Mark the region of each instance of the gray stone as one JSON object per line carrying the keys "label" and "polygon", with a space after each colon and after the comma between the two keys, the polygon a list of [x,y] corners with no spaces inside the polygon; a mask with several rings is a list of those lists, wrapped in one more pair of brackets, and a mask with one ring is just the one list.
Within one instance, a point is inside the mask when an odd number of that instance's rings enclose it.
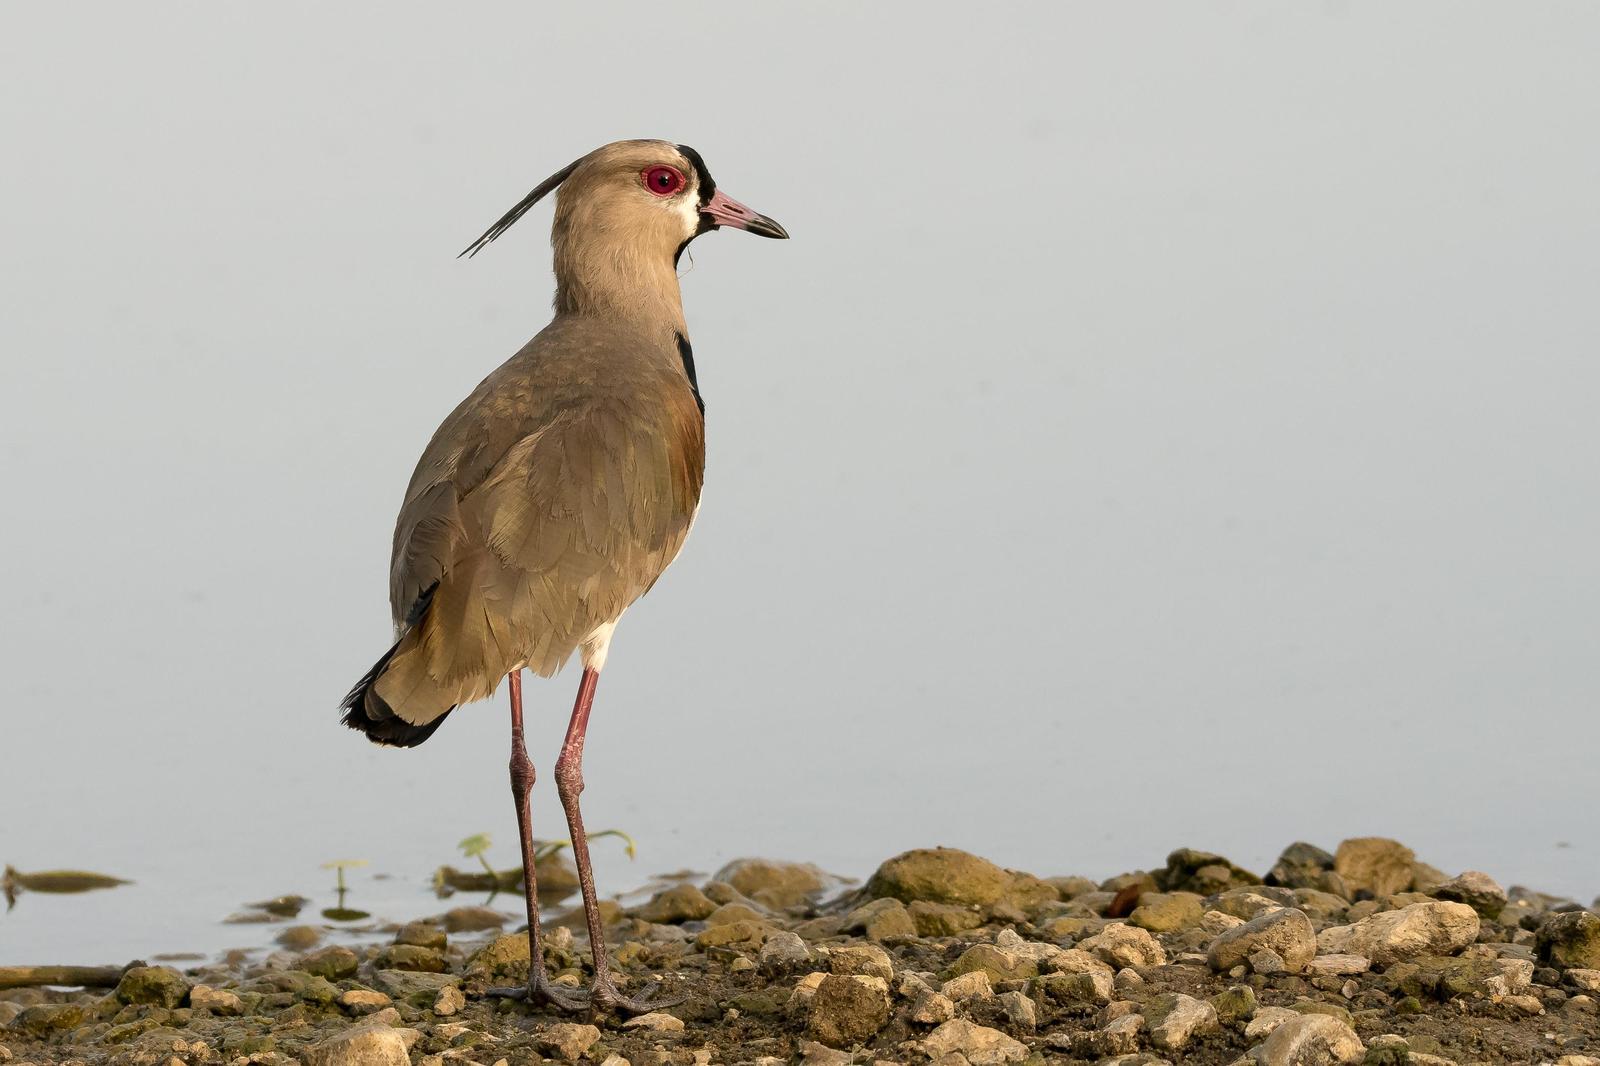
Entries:
{"label": "gray stone", "polygon": [[123,973],[115,990],[116,999],[127,1004],[151,1004],[171,1009],[179,1006],[189,994],[190,982],[174,969],[160,966],[141,966],[130,968]]}
{"label": "gray stone", "polygon": [[1438,899],[1464,903],[1472,907],[1484,918],[1497,919],[1508,901],[1506,891],[1488,875],[1478,871],[1467,871],[1436,886],[1431,893]]}
{"label": "gray stone", "polygon": [[879,941],[895,938],[909,938],[917,936],[917,926],[903,902],[893,898],[880,898],[869,902],[853,910],[844,918],[843,931],[849,933],[857,932],[862,933],[872,940]]}
{"label": "gray stone", "polygon": [[1308,917],[1298,909],[1286,908],[1263,913],[1243,924],[1224,932],[1212,943],[1207,953],[1208,964],[1215,970],[1226,971],[1244,962],[1261,949],[1267,949],[1280,956],[1284,969],[1294,974],[1303,971],[1317,952],[1318,945],[1315,931]]}
{"label": "gray stone", "polygon": [[1334,856],[1322,849],[1305,842],[1296,842],[1284,850],[1266,877],[1266,884],[1294,888],[1319,888],[1322,875],[1334,868]]}
{"label": "gray stone", "polygon": [[1413,883],[1415,856],[1411,849],[1391,839],[1375,837],[1349,839],[1340,844],[1335,857],[1334,867],[1352,893],[1365,892],[1373,896],[1384,896],[1409,890]]}
{"label": "gray stone", "polygon": [[706,919],[717,909],[717,905],[694,885],[681,884],[660,891],[649,901],[634,912],[636,917],[647,922],[666,924],[675,924],[687,921],[698,921]]}
{"label": "gray stone", "polygon": [[1306,1014],[1282,1021],[1264,1042],[1251,1050],[1250,1055],[1261,1066],[1324,1066],[1359,1062],[1365,1055],[1364,1045],[1351,1027],[1338,1019],[1324,1014]]}
{"label": "gray stone", "polygon": [[1115,967],[1134,966],[1159,966],[1167,963],[1167,955],[1157,940],[1146,930],[1124,924],[1111,924],[1098,934],[1083,941],[1079,946]]}
{"label": "gray stone", "polygon": [[575,1061],[583,1056],[600,1038],[600,1030],[592,1024],[570,1023],[557,1023],[549,1026],[535,1037],[535,1046],[544,1054],[569,1061]]}
{"label": "gray stone", "polygon": [[227,1016],[243,1014],[244,1004],[234,992],[224,989],[217,989],[204,984],[195,984],[190,991],[190,1004],[192,1008],[207,1010],[214,1014]]}
{"label": "gray stone", "polygon": [[778,930],[769,934],[758,954],[758,962],[761,969],[768,974],[783,973],[809,963],[811,956],[810,950],[803,939],[795,933],[785,930]]}
{"label": "gray stone", "polygon": [[1537,928],[1537,947],[1539,960],[1546,964],[1565,969],[1600,969],[1600,916],[1584,909],[1554,914],[1544,919]]}
{"label": "gray stone", "polygon": [[1218,1028],[1218,1014],[1211,1004],[1181,993],[1165,993],[1154,998],[1145,1006],[1144,1015],[1150,1031],[1151,1041],[1156,1047],[1170,1051],[1178,1051],[1187,1045],[1193,1036],[1202,1035]]}
{"label": "gray stone", "polygon": [[305,1055],[306,1066],[411,1066],[405,1035],[398,1030],[382,1024],[363,1023],[336,1034],[307,1049]]}
{"label": "gray stone", "polygon": [[923,1052],[936,1061],[949,1054],[960,1054],[973,1066],[999,1066],[1004,1063],[1021,1061],[1028,1057],[1028,1047],[995,1029],[978,1025],[964,1019],[954,1019],[942,1024],[922,1040]]}
{"label": "gray stone", "polygon": [[1380,912],[1351,925],[1330,927],[1317,935],[1317,949],[1324,954],[1357,954],[1382,967],[1418,956],[1450,954],[1474,943],[1479,930],[1478,914],[1464,903],[1442,902],[1416,903],[1398,910]]}
{"label": "gray stone", "polygon": [[823,976],[806,1005],[806,1020],[808,1033],[821,1043],[837,1048],[861,1043],[876,1035],[889,1020],[890,1006],[887,983],[881,978],[870,976],[829,974]]}

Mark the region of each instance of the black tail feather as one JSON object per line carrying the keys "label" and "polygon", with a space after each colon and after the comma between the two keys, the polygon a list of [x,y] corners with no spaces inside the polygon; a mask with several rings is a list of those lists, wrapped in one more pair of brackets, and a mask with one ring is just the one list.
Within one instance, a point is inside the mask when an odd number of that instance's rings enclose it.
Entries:
{"label": "black tail feather", "polygon": [[[414,747],[426,741],[439,728],[454,706],[424,725],[414,725],[399,717],[374,690],[375,684],[385,671],[399,647],[398,640],[356,684],[341,703],[342,723],[348,727],[363,732],[373,743],[401,747]],[[418,600],[407,619],[408,623],[415,624],[431,602],[434,587],[430,587]]]}

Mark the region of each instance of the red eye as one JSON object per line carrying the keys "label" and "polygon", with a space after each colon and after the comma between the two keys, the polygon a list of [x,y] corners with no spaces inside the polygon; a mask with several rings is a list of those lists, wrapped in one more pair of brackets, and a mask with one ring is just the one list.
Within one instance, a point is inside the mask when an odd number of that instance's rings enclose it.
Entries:
{"label": "red eye", "polygon": [[685,184],[684,175],[676,169],[669,166],[655,166],[644,171],[641,176],[645,187],[658,196],[670,196],[681,190]]}

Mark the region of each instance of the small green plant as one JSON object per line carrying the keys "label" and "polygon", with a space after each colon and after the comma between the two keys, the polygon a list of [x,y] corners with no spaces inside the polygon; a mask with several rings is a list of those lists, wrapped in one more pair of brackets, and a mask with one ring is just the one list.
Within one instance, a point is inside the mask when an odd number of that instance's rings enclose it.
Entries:
{"label": "small green plant", "polygon": [[[477,833],[461,840],[457,846],[465,857],[478,859],[487,873],[492,877],[497,875],[484,855],[493,843],[489,833]],[[548,841],[534,841],[533,860],[537,864],[559,853],[562,849],[571,847],[571,841],[566,839]],[[610,836],[621,838],[624,842],[625,852],[631,861],[636,858],[636,841],[627,833],[619,829],[609,829],[589,834],[589,839],[593,840]]]}
{"label": "small green plant", "polygon": [[464,839],[458,843],[458,847],[467,858],[478,858],[484,869],[491,877],[495,877],[495,871],[484,857],[484,853],[488,850],[492,843],[491,835],[487,833],[478,833]]}
{"label": "small green plant", "polygon": [[345,878],[345,868],[365,867],[369,861],[356,859],[331,860],[320,865],[324,869],[332,868],[337,871],[337,888],[338,902],[336,907],[326,909],[321,912],[324,917],[337,921],[356,921],[370,917],[369,913],[345,906],[345,898],[348,890]]}

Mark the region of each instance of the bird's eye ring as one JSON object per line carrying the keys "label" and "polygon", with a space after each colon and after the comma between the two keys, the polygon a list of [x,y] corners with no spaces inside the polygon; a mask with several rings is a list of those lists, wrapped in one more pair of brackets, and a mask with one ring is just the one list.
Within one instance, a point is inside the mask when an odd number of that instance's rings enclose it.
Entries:
{"label": "bird's eye ring", "polygon": [[646,188],[655,195],[663,197],[670,196],[680,191],[686,183],[684,175],[675,168],[663,165],[648,168],[642,172],[641,178]]}

